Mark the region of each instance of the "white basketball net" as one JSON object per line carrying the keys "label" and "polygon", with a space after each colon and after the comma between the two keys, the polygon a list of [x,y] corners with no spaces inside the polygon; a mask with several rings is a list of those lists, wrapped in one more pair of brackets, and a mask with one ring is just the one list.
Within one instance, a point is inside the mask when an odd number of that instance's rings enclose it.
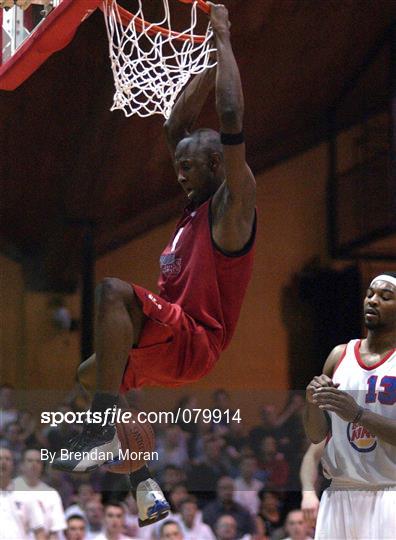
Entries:
{"label": "white basketball net", "polygon": [[[109,39],[109,50],[115,86],[114,102],[110,110],[122,109],[127,117],[136,113],[142,117],[161,113],[165,118],[169,117],[177,96],[192,75],[199,74],[207,68],[216,65],[215,56],[210,54],[216,50],[212,41],[213,34],[209,23],[202,43],[195,43],[193,37],[197,22],[197,2],[192,3],[191,14],[191,24],[189,28],[172,35],[169,5],[167,0],[163,0],[164,14],[162,21],[147,23],[147,27],[140,28],[137,17],[145,21],[142,6],[142,0],[138,0],[139,9],[126,28],[122,25],[118,4],[113,0],[104,0],[104,10],[107,32]],[[150,35],[148,31],[155,25],[165,28],[170,32],[165,35],[159,32]],[[181,41],[176,37],[184,34],[189,36],[189,40]]]}

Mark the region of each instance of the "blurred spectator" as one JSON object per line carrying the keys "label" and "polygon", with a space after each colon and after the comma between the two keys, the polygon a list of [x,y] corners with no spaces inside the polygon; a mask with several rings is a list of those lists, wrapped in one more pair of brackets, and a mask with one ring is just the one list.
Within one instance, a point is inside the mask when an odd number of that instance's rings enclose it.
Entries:
{"label": "blurred spectator", "polygon": [[285,523],[285,530],[288,536],[286,540],[313,540],[308,534],[308,528],[307,524],[304,520],[303,512],[300,510],[291,510],[287,515]]}
{"label": "blurred spectator", "polygon": [[262,439],[258,456],[258,462],[259,468],[263,470],[267,479],[266,482],[266,486],[270,489],[276,488],[277,489],[284,489],[287,485],[289,474],[289,467],[287,462],[282,454],[278,452],[276,439],[272,436],[267,436]]}
{"label": "blurred spectator", "polygon": [[193,457],[191,461],[191,465],[198,464],[202,462],[205,456],[205,449],[206,440],[214,436],[212,432],[211,423],[205,421],[201,415],[197,421],[197,435],[194,446],[193,451]]}
{"label": "blurred spectator", "polygon": [[268,436],[273,436],[278,442],[279,448],[285,453],[288,460],[291,459],[294,463],[298,458],[305,451],[306,441],[302,420],[302,414],[304,407],[304,397],[298,392],[290,393],[288,401],[283,410],[278,414],[274,405],[265,405],[261,410],[261,421],[260,425],[253,427],[249,434],[249,442],[254,452],[258,454],[263,439]]}
{"label": "blurred spectator", "polygon": [[95,540],[131,540],[131,537],[128,537],[123,533],[124,527],[125,509],[120,503],[116,502],[110,502],[106,504],[104,511],[104,531],[96,536],[92,537]]}
{"label": "blurred spectator", "polygon": [[14,404],[14,396],[15,392],[13,386],[6,384],[0,385],[0,436],[2,436],[4,431],[5,426],[10,423],[16,421],[18,415],[18,411]]}
{"label": "blurred spectator", "polygon": [[66,510],[66,518],[73,514],[80,515],[86,519],[86,504],[90,501],[95,498],[100,498],[99,494],[95,493],[94,489],[90,483],[84,482],[78,487],[77,494],[74,498],[75,502],[70,506]]}
{"label": "blurred spectator", "polygon": [[72,479],[71,475],[67,473],[54,469],[48,466],[44,474],[44,479],[46,483],[55,489],[59,494],[61,498],[64,508],[68,508],[70,506],[75,489]]}
{"label": "blurred spectator", "polygon": [[279,433],[288,434],[294,437],[302,433],[300,427],[300,419],[299,417],[304,408],[305,401],[304,397],[301,393],[296,391],[297,392],[290,392],[286,405],[280,413],[276,413],[274,409],[272,410],[269,418],[272,425]]}
{"label": "blurred spectator", "polygon": [[91,540],[91,539],[96,537],[99,533],[103,532],[103,518],[104,514],[103,510],[103,506],[98,497],[93,497],[85,503],[85,513],[87,525],[87,540]]}
{"label": "blurred spectator", "polygon": [[79,515],[71,515],[67,520],[67,527],[65,532],[65,536],[66,540],[87,540],[86,531],[86,523],[83,517]]}
{"label": "blurred spectator", "polygon": [[259,492],[260,504],[259,511],[257,517],[259,524],[264,526],[266,536],[272,537],[275,531],[282,526],[281,505],[279,495],[275,492],[265,491],[264,489]]}
{"label": "blurred spectator", "polygon": [[13,421],[7,424],[6,424],[3,431],[4,435],[0,442],[0,447],[8,448],[11,452],[13,456],[14,463],[18,466],[22,456],[22,453],[25,447],[22,438],[22,429],[17,421]]}
{"label": "blurred spectator", "polygon": [[244,540],[251,540],[251,535],[249,534],[243,535],[242,537],[238,535],[238,530],[237,523],[235,519],[232,515],[226,514],[219,517],[215,525],[216,540],[235,540],[239,539]]}
{"label": "blurred spectator", "polygon": [[175,415],[177,415],[177,411],[180,411],[179,418],[177,423],[183,431],[188,436],[187,441],[187,449],[190,460],[195,457],[194,453],[195,449],[196,440],[198,433],[198,424],[194,420],[194,413],[193,409],[198,409],[198,403],[197,398],[193,395],[186,395],[177,404],[175,408]]}
{"label": "blurred spectator", "polygon": [[168,465],[162,470],[161,477],[161,486],[164,491],[169,491],[178,484],[186,482],[186,472],[182,468],[175,465]]}
{"label": "blurred spectator", "polygon": [[305,400],[299,392],[294,392],[290,394],[289,400],[282,412],[277,417],[275,421],[275,428],[276,426],[275,436],[278,440],[278,448],[284,455],[289,467],[288,490],[299,491],[300,487],[298,471],[303,455],[307,448],[307,440],[304,430],[302,416],[305,404]]}
{"label": "blurred spectator", "polygon": [[212,423],[212,431],[221,435],[225,435],[229,432],[230,424],[230,419],[233,415],[235,411],[231,407],[231,402],[229,393],[223,389],[217,389],[212,396],[212,410],[219,410],[221,413],[221,417],[218,422],[215,416],[213,416]]}
{"label": "blurred spectator", "polygon": [[20,492],[15,491],[15,487],[12,481],[13,463],[13,457],[11,451],[6,448],[0,448],[0,540],[28,540],[30,531],[35,540],[48,540],[44,530],[44,517],[43,512],[38,503],[34,498],[31,499],[25,498],[21,500],[20,496]]}
{"label": "blurred spectator", "polygon": [[245,427],[243,422],[234,421],[230,421],[229,429],[225,437],[226,446],[233,449],[234,453],[233,458],[236,456],[238,459],[245,452],[252,454],[252,451],[249,446],[249,440],[245,432]]}
{"label": "blurred spectator", "polygon": [[171,507],[173,513],[178,513],[180,510],[180,506],[182,502],[189,494],[185,485],[183,484],[179,484],[174,487],[167,493],[167,497]]}
{"label": "blurred spectator", "polygon": [[[142,529],[139,528],[138,521],[138,510],[136,501],[132,494],[133,493],[129,493],[124,500],[123,503],[125,510],[125,516],[124,520],[125,526],[125,533],[132,537],[142,537],[141,533]],[[147,526],[146,529],[150,529]]]}
{"label": "blurred spectator", "polygon": [[241,475],[235,479],[234,483],[235,493],[234,497],[236,501],[248,510],[251,514],[256,515],[259,509],[260,499],[259,501],[258,492],[264,487],[264,483],[254,478],[258,469],[256,457],[252,456],[247,456],[240,461],[240,471]]}
{"label": "blurred spectator", "polygon": [[159,536],[160,540],[185,540],[180,525],[175,521],[171,520],[167,520],[161,524],[159,532]]}
{"label": "blurred spectator", "polygon": [[36,420],[31,412],[26,410],[23,410],[18,413],[17,421],[21,429],[21,440],[26,448],[32,448],[47,447],[47,439],[37,432],[37,424]]}
{"label": "blurred spectator", "polygon": [[185,540],[215,540],[214,534],[209,526],[202,522],[202,517],[198,508],[196,497],[190,496],[181,501],[180,510],[181,525]]}
{"label": "blurred spectator", "polygon": [[157,449],[158,453],[161,457],[161,465],[165,466],[168,465],[176,465],[183,467],[188,461],[188,453],[187,448],[186,435],[179,426],[175,424],[167,426],[161,435],[157,439]]}
{"label": "blurred spectator", "polygon": [[270,537],[267,535],[265,526],[262,520],[260,519],[256,516],[255,522],[256,528],[256,532],[254,536],[253,537],[254,540],[270,540]]}
{"label": "blurred spectator", "polygon": [[253,534],[255,530],[255,525],[250,513],[234,500],[234,482],[230,477],[224,476],[218,481],[217,488],[217,499],[203,508],[203,521],[209,525],[210,525],[214,531],[216,523],[219,517],[224,514],[229,514],[233,516],[237,523],[238,535],[242,536],[246,534]]}
{"label": "blurred spectator", "polygon": [[260,413],[260,424],[254,427],[250,430],[248,438],[250,446],[256,455],[259,453],[261,442],[263,438],[269,435],[273,435],[274,431],[275,431],[274,424],[276,416],[275,407],[272,405],[266,405],[261,408]]}
{"label": "blurred spectator", "polygon": [[188,472],[187,477],[187,486],[190,492],[196,492],[199,502],[201,506],[207,502],[214,499],[217,483],[220,478],[229,474],[228,468],[224,464],[222,454],[223,440],[219,437],[214,435],[210,435],[205,438],[204,445],[204,457],[201,462],[193,465]]}
{"label": "blurred spectator", "polygon": [[66,530],[66,524],[62,502],[58,492],[42,481],[41,478],[43,471],[43,464],[40,451],[35,449],[28,449],[23,452],[20,468],[21,476],[16,477],[14,481],[15,488],[19,493],[20,500],[30,500],[35,499],[43,511],[45,518],[45,531],[48,536],[48,540],[59,540],[61,531]]}

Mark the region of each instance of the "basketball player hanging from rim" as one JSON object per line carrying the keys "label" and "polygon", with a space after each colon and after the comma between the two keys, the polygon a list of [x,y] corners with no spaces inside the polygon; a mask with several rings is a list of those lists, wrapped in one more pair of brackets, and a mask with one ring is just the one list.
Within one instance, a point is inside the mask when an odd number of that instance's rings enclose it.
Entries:
{"label": "basketball player hanging from rim", "polygon": [[343,538],[394,539],[396,532],[396,273],[388,272],[375,277],[368,288],[364,302],[364,322],[368,332],[366,338],[353,340],[346,345],[339,345],[330,354],[324,366],[322,375],[315,377],[307,387],[307,403],[304,420],[306,431],[312,442],[318,443],[328,437],[322,460],[324,474],[332,480],[331,485],[324,493],[320,503],[315,538],[326,539]]}
{"label": "basketball player hanging from rim", "polygon": [[[243,132],[243,96],[239,72],[230,41],[230,26],[227,9],[223,5],[210,4],[210,18],[214,33],[217,52],[217,70],[206,70],[192,80],[179,98],[164,126],[178,181],[188,200],[188,205],[160,259],[159,295],[155,294],[137,285],[124,282],[115,278],[107,278],[98,286],[95,343],[96,354],[81,364],[78,379],[93,395],[91,411],[104,411],[117,403],[119,393],[146,385],[177,386],[198,380],[211,370],[233,335],[252,270],[255,232],[255,180],[245,160],[245,148]],[[130,475],[132,489],[138,492],[139,522],[144,525],[163,518],[169,508],[158,485],[151,479],[147,466]],[[94,449],[118,452],[119,442],[115,427],[85,423],[81,436],[72,444],[75,452],[89,452]],[[210,129],[190,130],[214,84],[220,133]],[[80,459],[58,460],[53,464],[57,468],[70,471],[92,470],[105,462]]]}

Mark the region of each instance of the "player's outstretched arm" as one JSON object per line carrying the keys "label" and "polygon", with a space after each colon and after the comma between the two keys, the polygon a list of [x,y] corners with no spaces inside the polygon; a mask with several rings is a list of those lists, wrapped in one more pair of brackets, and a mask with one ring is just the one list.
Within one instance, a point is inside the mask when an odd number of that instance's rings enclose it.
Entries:
{"label": "player's outstretched arm", "polygon": [[216,109],[220,124],[221,137],[223,145],[225,189],[220,189],[215,195],[212,208],[219,209],[218,215],[224,215],[213,227],[213,236],[217,245],[228,251],[236,251],[242,249],[250,239],[254,217],[256,186],[254,177],[246,162],[246,153],[243,132],[244,101],[239,70],[232,48],[230,38],[230,24],[227,10],[224,5],[208,3],[212,7],[210,16],[215,38],[217,54],[216,93]]}
{"label": "player's outstretched arm", "polygon": [[330,427],[327,413],[318,406],[314,399],[314,395],[319,388],[334,387],[332,379],[335,367],[345,349],[345,345],[339,345],[332,350],[325,363],[322,375],[314,377],[307,387],[306,392],[306,405],[303,418],[306,433],[311,442],[316,444],[321,442],[327,436]]}
{"label": "player's outstretched arm", "polygon": [[[222,5],[216,5],[208,2],[211,7],[211,22],[214,30],[217,53],[216,96],[216,108],[220,123],[221,134],[238,136],[243,131],[244,100],[239,69],[233,52],[230,37],[230,25],[227,9]],[[232,194],[243,194],[247,187],[254,193],[255,182],[252,174],[245,161],[245,146],[243,142],[236,144],[237,140],[231,140],[235,144],[224,144],[224,153],[227,185]]]}
{"label": "player's outstretched arm", "polygon": [[167,143],[173,160],[175,151],[178,143],[190,133],[195,122],[211,90],[213,89],[216,75],[216,68],[208,68],[192,79],[179,97],[172,109],[171,115],[164,124]]}
{"label": "player's outstretched arm", "polygon": [[222,5],[208,2],[211,8],[210,17],[214,33],[217,52],[216,94],[216,108],[220,123],[221,133],[238,135],[242,130],[243,126],[244,104],[244,100],[240,75],[238,66],[232,49],[230,33],[230,23],[227,9]]}

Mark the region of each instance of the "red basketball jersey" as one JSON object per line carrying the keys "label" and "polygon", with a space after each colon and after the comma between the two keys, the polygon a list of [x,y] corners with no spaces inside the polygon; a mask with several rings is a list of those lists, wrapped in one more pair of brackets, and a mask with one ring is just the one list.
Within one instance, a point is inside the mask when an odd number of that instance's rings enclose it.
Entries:
{"label": "red basketball jersey", "polygon": [[255,227],[248,245],[242,252],[227,254],[220,251],[213,242],[211,232],[210,199],[194,211],[186,209],[176,228],[174,235],[160,257],[159,295],[167,301],[180,305],[187,314],[208,331],[212,345],[218,353],[227,347],[235,330],[244,297],[252,272],[254,253]]}

